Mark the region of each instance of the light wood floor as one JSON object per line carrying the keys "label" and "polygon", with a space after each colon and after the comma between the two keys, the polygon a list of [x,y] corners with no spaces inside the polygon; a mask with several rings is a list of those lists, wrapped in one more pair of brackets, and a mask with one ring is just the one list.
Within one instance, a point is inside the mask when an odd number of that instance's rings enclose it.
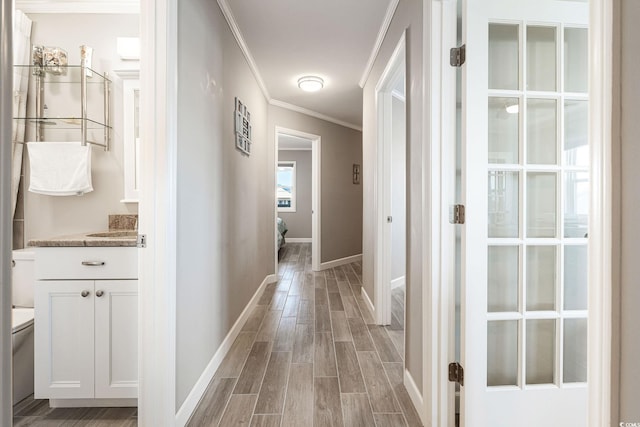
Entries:
{"label": "light wood floor", "polygon": [[390,327],[376,327],[361,295],[361,263],[355,263],[315,273],[311,271],[310,244],[287,244],[281,257],[278,282],[268,286],[214,377],[188,425],[195,426],[309,427],[340,426],[384,427],[421,426],[418,416],[403,385],[403,353],[404,295],[401,287],[394,294],[394,321]]}

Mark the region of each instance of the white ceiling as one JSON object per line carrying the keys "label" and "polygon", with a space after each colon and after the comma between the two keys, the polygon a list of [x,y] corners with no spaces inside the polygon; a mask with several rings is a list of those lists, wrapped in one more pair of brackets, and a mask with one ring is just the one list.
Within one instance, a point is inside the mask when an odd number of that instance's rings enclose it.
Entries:
{"label": "white ceiling", "polygon": [[[271,99],[290,104],[360,127],[362,123],[362,89],[358,85],[364,73],[368,71],[370,58],[377,49],[379,34],[384,33],[398,0],[324,0],[320,1],[298,0],[219,0],[223,9],[229,8]],[[309,74],[321,76],[325,81],[325,89],[314,93],[305,93],[297,87],[297,78]]]}
{"label": "white ceiling", "polygon": [[278,136],[278,150],[312,150],[312,142],[310,139],[279,133]]}

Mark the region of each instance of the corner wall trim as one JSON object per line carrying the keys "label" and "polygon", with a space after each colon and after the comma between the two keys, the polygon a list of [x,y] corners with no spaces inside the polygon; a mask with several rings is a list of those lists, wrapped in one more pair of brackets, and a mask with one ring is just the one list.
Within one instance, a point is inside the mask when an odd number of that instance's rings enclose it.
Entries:
{"label": "corner wall trim", "polygon": [[391,281],[390,285],[392,290],[402,286],[405,285],[405,276],[401,276],[401,277],[395,279]]}
{"label": "corner wall trim", "polygon": [[425,415],[422,409],[424,406],[423,398],[418,388],[409,371],[405,368],[404,375],[404,385],[415,408],[419,415],[423,425],[428,425]]}
{"label": "corner wall trim", "polygon": [[359,87],[364,88],[372,69],[390,25],[400,0],[392,0],[388,7],[382,24],[379,30],[377,38],[366,66],[365,67],[363,74],[359,82]]}
{"label": "corner wall trim", "polygon": [[375,307],[372,301],[368,295],[366,291],[364,286],[362,286],[361,289],[361,294],[363,298],[366,303],[368,309],[373,318],[375,319]]}
{"label": "corner wall trim", "polygon": [[362,126],[347,122],[321,113],[291,104],[278,100],[274,99],[270,99],[268,104],[290,110],[326,121],[345,127],[350,128],[354,130],[362,132]]}
{"label": "corner wall trim", "polygon": [[310,243],[312,242],[312,238],[308,237],[310,238],[285,238],[285,242],[294,243]]}
{"label": "corner wall trim", "polygon": [[248,319],[253,309],[257,304],[267,284],[277,282],[277,276],[273,274],[266,276],[254,295],[224,339],[193,388],[176,414],[176,425],[181,427],[186,425],[205,392],[216,371],[227,354],[242,328]]}
{"label": "corner wall trim", "polygon": [[362,254],[357,254],[359,255],[355,255],[335,260],[323,263],[320,264],[320,270],[324,270],[332,268],[343,265],[348,264],[362,260]]}

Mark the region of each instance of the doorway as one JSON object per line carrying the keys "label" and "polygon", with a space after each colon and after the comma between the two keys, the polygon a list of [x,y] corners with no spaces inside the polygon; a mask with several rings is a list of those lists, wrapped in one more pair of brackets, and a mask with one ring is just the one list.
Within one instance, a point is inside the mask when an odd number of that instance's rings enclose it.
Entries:
{"label": "doorway", "polygon": [[406,70],[404,35],[399,42],[376,88],[376,101],[378,116],[377,170],[376,195],[377,215],[375,287],[375,319],[377,324],[388,325],[395,329],[400,327],[404,328],[404,308],[406,273],[406,142],[406,115],[405,82]]}
{"label": "doorway", "polygon": [[275,271],[277,276],[279,259],[286,250],[286,243],[311,243],[311,266],[314,271],[319,271],[321,261],[320,216],[321,212],[320,197],[320,154],[321,136],[276,126],[275,133],[275,184],[276,194],[275,207],[276,211],[275,254]]}

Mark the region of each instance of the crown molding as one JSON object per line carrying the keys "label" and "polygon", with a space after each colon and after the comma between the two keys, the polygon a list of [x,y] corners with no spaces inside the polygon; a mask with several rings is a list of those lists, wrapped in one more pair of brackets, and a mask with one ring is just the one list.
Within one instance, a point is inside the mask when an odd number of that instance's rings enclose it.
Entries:
{"label": "crown molding", "polygon": [[[269,104],[307,115],[362,132],[362,127],[324,114],[301,107],[271,98],[264,81],[260,73],[256,63],[244,39],[227,0],[217,0],[223,14],[252,72],[264,96]],[[398,0],[393,0],[397,4]]]}
{"label": "crown molding", "polygon": [[137,0],[91,0],[79,1],[25,0],[15,0],[15,8],[27,13],[90,13],[113,14],[140,14],[140,2]]}
{"label": "crown molding", "polygon": [[271,99],[268,104],[283,108],[313,117],[355,130],[362,132],[362,127],[358,125],[351,123],[311,110],[291,104],[282,101]]}
{"label": "crown molding", "polygon": [[359,86],[363,89],[368,79],[383,42],[388,30],[400,0],[392,0],[388,6],[384,20],[380,28],[379,33],[362,76],[359,82]]}
{"label": "crown molding", "polygon": [[256,63],[242,35],[231,9],[226,0],[218,0],[218,3],[225,18],[252,72],[257,81],[257,82],[267,101],[271,100],[269,93],[259,71]]}

